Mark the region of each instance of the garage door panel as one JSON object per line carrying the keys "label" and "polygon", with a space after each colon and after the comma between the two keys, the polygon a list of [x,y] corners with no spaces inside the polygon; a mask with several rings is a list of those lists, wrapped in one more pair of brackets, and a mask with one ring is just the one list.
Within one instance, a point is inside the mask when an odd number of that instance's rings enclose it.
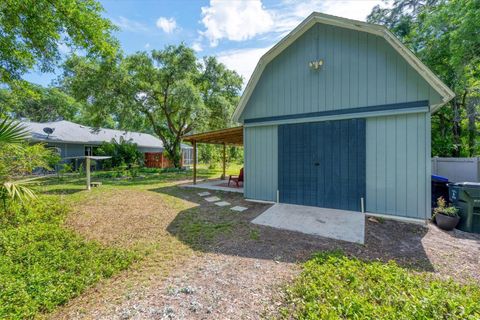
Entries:
{"label": "garage door panel", "polygon": [[352,119],[350,120],[329,121],[321,122],[285,125],[279,126],[279,190],[280,202],[350,210],[360,210],[360,198],[365,196],[365,119]]}

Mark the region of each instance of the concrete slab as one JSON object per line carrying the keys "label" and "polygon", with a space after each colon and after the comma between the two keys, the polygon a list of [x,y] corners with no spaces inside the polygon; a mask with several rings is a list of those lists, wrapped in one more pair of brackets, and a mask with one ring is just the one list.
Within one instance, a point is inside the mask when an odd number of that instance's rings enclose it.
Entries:
{"label": "concrete slab", "polygon": [[211,197],[203,198],[208,202],[213,202],[220,201],[221,199],[215,196]]}
{"label": "concrete slab", "polygon": [[197,194],[202,197],[212,194],[210,192],[204,191],[206,192],[201,192]]}
{"label": "concrete slab", "polygon": [[268,209],[262,214],[254,219],[253,223],[272,227],[282,229],[301,232],[303,233],[341,240],[363,244],[365,236],[365,215],[359,212],[333,209],[277,203]]}
{"label": "concrete slab", "polygon": [[221,207],[225,206],[229,206],[230,204],[230,203],[225,201],[221,201],[219,202],[215,202],[214,204]]}
{"label": "concrete slab", "polygon": [[191,184],[182,185],[182,187],[191,188],[207,189],[208,190],[223,191],[230,192],[243,193],[243,187],[237,188],[232,187],[228,187],[222,186],[228,181],[226,180],[208,180],[199,182],[195,185]]}
{"label": "concrete slab", "polygon": [[239,206],[235,206],[229,209],[231,209],[231,210],[239,212],[242,212],[248,209],[247,207]]}

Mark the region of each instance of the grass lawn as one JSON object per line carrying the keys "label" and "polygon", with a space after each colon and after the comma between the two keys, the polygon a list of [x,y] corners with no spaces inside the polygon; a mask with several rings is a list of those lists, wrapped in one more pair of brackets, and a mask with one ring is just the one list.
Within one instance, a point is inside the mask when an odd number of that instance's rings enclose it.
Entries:
{"label": "grass lawn", "polygon": [[[1,215],[0,238],[0,318],[19,319],[31,318],[50,312],[60,305],[64,304],[96,283],[129,268],[129,274],[121,284],[127,287],[148,279],[152,276],[165,274],[179,262],[193,253],[192,249],[165,231],[167,226],[181,210],[188,208],[189,204],[172,195],[155,193],[151,190],[170,187],[175,181],[190,179],[191,172],[160,172],[156,170],[144,170],[139,177],[127,179],[111,178],[117,174],[101,172],[93,173],[92,181],[103,181],[102,187],[86,191],[84,185],[85,178],[74,176],[44,179],[35,188],[39,196],[39,202],[25,207],[12,208],[11,213]],[[188,237],[194,237],[205,226],[193,221],[185,221],[182,231]],[[199,178],[220,176],[220,170],[209,170],[201,166],[199,170]],[[226,231],[226,226],[206,231],[205,236],[210,239],[218,232]],[[238,174],[239,166],[230,166],[229,174]],[[173,192],[181,192],[177,187]]]}

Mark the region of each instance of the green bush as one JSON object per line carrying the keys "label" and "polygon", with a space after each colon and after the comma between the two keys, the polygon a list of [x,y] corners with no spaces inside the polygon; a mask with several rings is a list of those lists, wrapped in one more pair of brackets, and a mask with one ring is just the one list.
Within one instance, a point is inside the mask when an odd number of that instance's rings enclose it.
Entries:
{"label": "green bush", "polygon": [[28,207],[15,207],[15,212],[8,214],[0,212],[1,216],[0,237],[0,318],[17,319],[33,318],[38,313],[51,311],[57,306],[65,303],[102,278],[108,277],[117,272],[128,267],[134,258],[133,254],[123,250],[106,248],[95,242],[87,242],[78,235],[62,227],[62,223],[66,212],[65,208],[58,204],[42,200]]}
{"label": "green bush", "polygon": [[287,305],[281,310],[282,318],[310,319],[480,319],[480,287],[473,285],[460,285],[453,282],[434,279],[423,274],[415,274],[400,267],[394,262],[385,263],[379,262],[364,262],[353,258],[349,258],[338,252],[317,254],[303,266],[303,271],[294,284],[286,289]]}
{"label": "green bush", "polygon": [[102,165],[104,169],[109,169],[124,166],[129,168],[133,166],[143,165],[144,160],[143,155],[138,149],[138,145],[127,140],[125,140],[121,137],[119,143],[114,139],[110,142],[103,142],[101,146],[96,149],[95,155],[102,156],[111,156],[111,158],[109,159],[102,160]]}

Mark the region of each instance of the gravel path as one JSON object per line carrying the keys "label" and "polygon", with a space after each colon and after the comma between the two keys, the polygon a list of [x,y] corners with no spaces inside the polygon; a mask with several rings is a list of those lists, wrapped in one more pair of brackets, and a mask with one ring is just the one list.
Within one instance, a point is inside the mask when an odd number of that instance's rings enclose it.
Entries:
{"label": "gravel path", "polygon": [[273,261],[221,255],[209,253],[187,262],[188,266],[174,272],[161,286],[148,288],[146,292],[126,302],[117,308],[113,314],[103,315],[104,319],[138,319],[258,319],[270,309],[275,309],[275,305],[271,305],[273,292],[280,292],[279,286],[292,278],[299,269],[296,265],[289,263],[278,263]]}

